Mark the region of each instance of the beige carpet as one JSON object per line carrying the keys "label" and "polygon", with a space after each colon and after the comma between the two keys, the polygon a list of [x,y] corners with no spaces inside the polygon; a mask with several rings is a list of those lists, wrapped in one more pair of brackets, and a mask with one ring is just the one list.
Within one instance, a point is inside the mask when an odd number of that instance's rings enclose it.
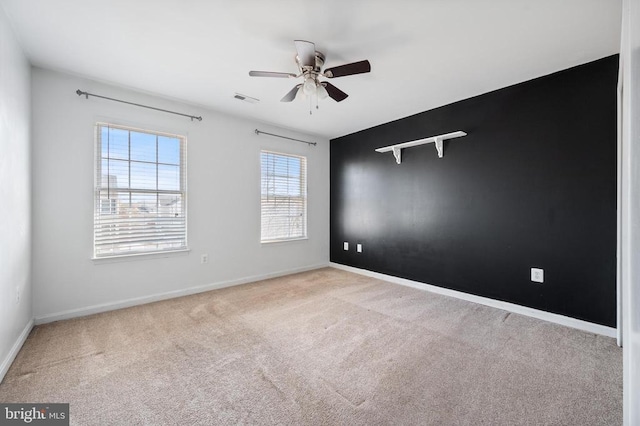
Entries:
{"label": "beige carpet", "polygon": [[618,425],[622,423],[622,352],[611,339],[478,305],[329,268],[276,279],[35,327],[0,387],[0,402],[70,402],[71,424],[104,425],[143,424],[204,425],[228,424],[461,425]]}

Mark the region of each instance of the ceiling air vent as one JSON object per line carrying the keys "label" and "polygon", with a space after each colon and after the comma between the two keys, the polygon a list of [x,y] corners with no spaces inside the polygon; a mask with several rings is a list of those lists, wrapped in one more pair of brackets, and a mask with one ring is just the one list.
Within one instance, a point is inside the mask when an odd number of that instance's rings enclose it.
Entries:
{"label": "ceiling air vent", "polygon": [[235,93],[234,98],[242,101],[254,104],[259,102],[259,99],[255,98],[245,95],[237,93]]}

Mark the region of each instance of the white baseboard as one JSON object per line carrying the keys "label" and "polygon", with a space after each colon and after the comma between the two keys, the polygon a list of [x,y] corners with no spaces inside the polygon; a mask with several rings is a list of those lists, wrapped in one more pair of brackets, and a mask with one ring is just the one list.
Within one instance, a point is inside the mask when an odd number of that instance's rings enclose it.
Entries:
{"label": "white baseboard", "polygon": [[558,324],[609,337],[616,338],[617,334],[616,328],[609,327],[561,315],[548,312],[511,303],[474,295],[458,291],[410,280],[331,262],[329,266],[339,269],[378,279],[418,289],[452,297],[519,314]]}
{"label": "white baseboard", "polygon": [[43,324],[51,322],[85,316],[129,307],[204,292],[278,277],[312,270],[330,266],[327,262],[320,264],[287,270],[230,280],[161,293],[102,304],[95,305],[83,308],[74,309],[41,316],[35,318],[35,325]]}
{"label": "white baseboard", "polygon": [[32,318],[26,325],[11,349],[5,358],[0,365],[0,383],[1,383],[13,362],[26,340],[34,326],[34,321]]}

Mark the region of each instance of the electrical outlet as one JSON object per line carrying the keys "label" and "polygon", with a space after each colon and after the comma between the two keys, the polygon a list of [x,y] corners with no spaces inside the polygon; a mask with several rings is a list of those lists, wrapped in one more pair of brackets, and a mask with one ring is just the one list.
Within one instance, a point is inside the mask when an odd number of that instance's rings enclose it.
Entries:
{"label": "electrical outlet", "polygon": [[19,304],[21,299],[21,292],[19,287],[16,287],[16,304]]}
{"label": "electrical outlet", "polygon": [[544,270],[539,268],[531,268],[531,281],[541,283],[545,282],[544,281]]}
{"label": "electrical outlet", "polygon": [[358,253],[362,253],[363,249],[362,248],[362,244],[357,244],[357,251]]}
{"label": "electrical outlet", "polygon": [[205,264],[208,263],[208,254],[202,254],[201,257],[201,264]]}
{"label": "electrical outlet", "polygon": [[343,249],[346,251],[350,250],[349,249],[349,244],[348,242],[344,242],[343,245]]}

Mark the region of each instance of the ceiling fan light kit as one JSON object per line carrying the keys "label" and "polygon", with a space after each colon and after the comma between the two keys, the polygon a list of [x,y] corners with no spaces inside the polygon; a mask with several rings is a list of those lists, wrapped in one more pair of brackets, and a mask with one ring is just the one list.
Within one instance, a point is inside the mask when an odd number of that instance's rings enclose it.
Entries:
{"label": "ceiling fan light kit", "polygon": [[333,78],[371,72],[371,67],[369,61],[365,60],[326,69],[322,71],[325,61],[324,54],[315,50],[315,44],[304,40],[294,40],[297,53],[295,60],[299,70],[298,74],[280,72],[260,71],[250,71],[249,75],[253,77],[296,78],[303,77],[303,82],[297,85],[281,99],[281,102],[291,102],[298,96],[304,95],[310,98],[323,99],[330,97],[337,102],[341,102],[349,96],[329,82],[319,80],[320,77]]}

